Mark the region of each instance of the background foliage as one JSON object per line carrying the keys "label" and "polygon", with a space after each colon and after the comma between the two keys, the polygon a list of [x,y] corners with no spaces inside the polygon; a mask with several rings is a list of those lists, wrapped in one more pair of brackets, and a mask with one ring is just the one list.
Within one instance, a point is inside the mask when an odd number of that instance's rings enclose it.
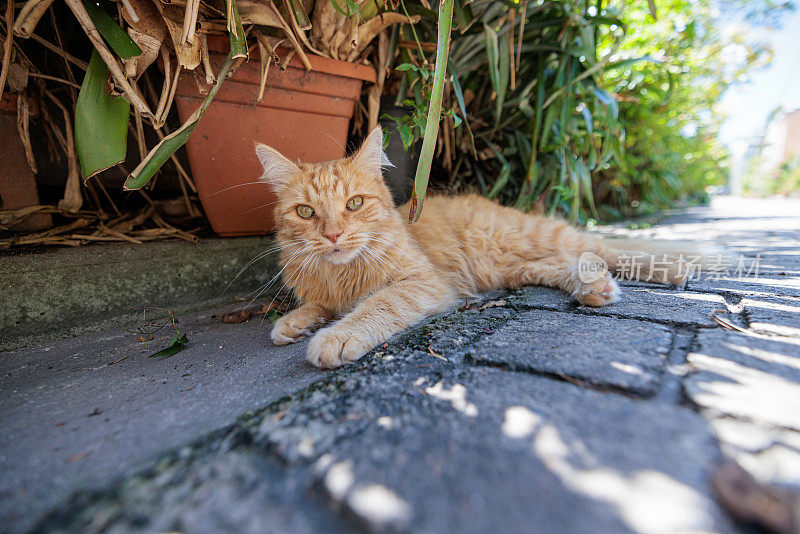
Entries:
{"label": "background foliage", "polygon": [[[707,186],[725,183],[727,150],[715,138],[721,116],[714,109],[726,88],[769,59],[769,48],[749,37],[750,25],[764,23],[765,14],[778,12],[788,4],[693,1],[677,0],[657,2],[657,21],[648,2],[531,1],[526,3],[479,0],[466,5],[474,17],[455,18],[449,72],[452,76],[444,101],[447,114],[442,125],[437,168],[431,178],[432,187],[451,190],[474,190],[520,208],[562,213],[575,222],[643,215],[684,202],[705,201]],[[428,58],[420,49],[403,50],[406,62],[400,67],[406,78],[398,89],[402,97],[410,85],[409,114],[402,121],[401,134],[407,146],[422,135],[426,86],[430,82]],[[425,17],[415,30],[421,42],[433,40],[435,24]],[[734,22],[724,15],[734,9],[742,16]]]}

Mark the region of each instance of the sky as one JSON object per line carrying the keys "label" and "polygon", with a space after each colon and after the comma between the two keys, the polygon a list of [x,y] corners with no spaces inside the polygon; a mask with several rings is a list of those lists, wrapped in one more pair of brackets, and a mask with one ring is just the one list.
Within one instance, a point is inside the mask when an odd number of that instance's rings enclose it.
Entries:
{"label": "sky", "polygon": [[778,30],[763,30],[767,41],[771,42],[774,50],[774,55],[770,64],[763,68],[753,72],[749,82],[738,84],[730,88],[723,97],[720,108],[728,117],[721,126],[719,136],[724,143],[733,149],[743,146],[742,141],[747,141],[762,132],[769,113],[780,105],[787,112],[800,108],[800,10],[784,15],[783,27]]}

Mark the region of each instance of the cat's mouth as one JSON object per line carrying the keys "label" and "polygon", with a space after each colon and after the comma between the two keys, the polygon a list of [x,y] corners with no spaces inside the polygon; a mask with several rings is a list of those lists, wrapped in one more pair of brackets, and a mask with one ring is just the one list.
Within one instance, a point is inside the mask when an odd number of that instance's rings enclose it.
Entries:
{"label": "cat's mouth", "polygon": [[324,255],[324,258],[328,261],[335,264],[342,264],[350,262],[357,254],[357,250],[350,249],[346,249],[335,247],[334,249]]}

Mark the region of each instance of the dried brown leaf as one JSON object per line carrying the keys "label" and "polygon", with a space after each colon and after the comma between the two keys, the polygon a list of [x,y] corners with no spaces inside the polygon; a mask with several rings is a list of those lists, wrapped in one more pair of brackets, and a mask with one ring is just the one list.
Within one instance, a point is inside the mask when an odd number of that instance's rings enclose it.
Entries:
{"label": "dried brown leaf", "polygon": [[501,299],[500,300],[496,300],[488,302],[480,307],[479,310],[483,310],[488,308],[497,307],[503,307],[507,304],[505,300]]}
{"label": "dried brown leaf", "polygon": [[236,324],[244,322],[248,320],[251,316],[251,312],[242,309],[242,310],[231,311],[220,316],[221,322],[231,324]]}
{"label": "dried brown leaf", "polygon": [[747,472],[733,462],[727,462],[716,469],[711,478],[711,485],[720,503],[738,520],[781,534],[794,534],[800,530],[800,499],[798,495],[785,490],[759,483]]}

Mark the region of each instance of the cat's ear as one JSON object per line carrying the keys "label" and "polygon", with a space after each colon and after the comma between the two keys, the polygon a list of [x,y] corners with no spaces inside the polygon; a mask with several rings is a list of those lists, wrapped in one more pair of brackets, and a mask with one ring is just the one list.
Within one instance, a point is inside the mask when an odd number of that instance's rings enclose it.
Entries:
{"label": "cat's ear", "polygon": [[376,126],[370,133],[358,151],[353,157],[353,162],[358,169],[367,174],[372,175],[380,175],[382,166],[393,166],[387,157],[383,150],[383,136],[381,126]]}
{"label": "cat's ear", "polygon": [[273,148],[263,144],[256,144],[255,151],[263,167],[263,173],[259,180],[266,182],[277,184],[285,183],[301,171],[299,167],[286,158]]}

